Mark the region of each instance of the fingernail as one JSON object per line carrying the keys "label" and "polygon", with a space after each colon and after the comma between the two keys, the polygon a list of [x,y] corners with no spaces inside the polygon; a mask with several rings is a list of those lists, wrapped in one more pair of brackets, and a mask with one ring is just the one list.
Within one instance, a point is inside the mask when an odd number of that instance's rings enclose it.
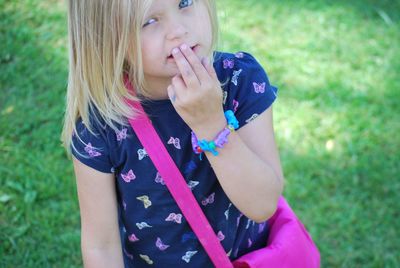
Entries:
{"label": "fingernail", "polygon": [[183,50],[185,50],[189,47],[185,44],[183,44],[179,47]]}
{"label": "fingernail", "polygon": [[176,96],[173,91],[170,85],[167,90],[168,96],[172,103],[173,102],[176,100]]}
{"label": "fingernail", "polygon": [[176,54],[180,51],[179,50],[178,48],[175,48],[172,50],[172,54]]}

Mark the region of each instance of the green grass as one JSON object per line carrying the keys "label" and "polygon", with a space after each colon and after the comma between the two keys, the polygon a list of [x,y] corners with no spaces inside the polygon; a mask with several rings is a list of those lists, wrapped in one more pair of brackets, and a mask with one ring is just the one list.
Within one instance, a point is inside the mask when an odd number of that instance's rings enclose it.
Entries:
{"label": "green grass", "polygon": [[[336,1],[218,0],[222,34],[220,49],[230,51],[245,50],[255,55],[266,69],[273,84],[279,87],[279,101],[274,105],[275,129],[286,179],[285,196],[310,231],[321,252],[323,267],[400,267],[400,240],[399,236],[400,158],[400,106],[396,105],[400,98],[400,1]],[[72,168],[59,142],[63,112],[67,73],[67,48],[65,7],[62,1],[52,0],[0,1],[0,242],[0,267],[81,267],[79,237],[79,214]]]}

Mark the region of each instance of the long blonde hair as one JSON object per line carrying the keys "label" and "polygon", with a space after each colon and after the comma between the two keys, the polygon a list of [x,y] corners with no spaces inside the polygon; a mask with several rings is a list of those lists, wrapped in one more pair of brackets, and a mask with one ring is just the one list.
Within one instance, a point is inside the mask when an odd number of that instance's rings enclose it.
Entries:
{"label": "long blonde hair", "polygon": [[[140,40],[140,34],[146,10],[151,6],[152,0],[68,0],[69,67],[68,87],[66,98],[66,109],[61,140],[69,155],[73,134],[78,135],[76,128],[76,122],[80,117],[90,132],[94,133],[90,116],[97,122],[102,121],[115,130],[117,124],[126,125],[126,118],[133,116],[137,113],[126,104],[125,100],[130,99],[138,102],[140,100],[128,92],[124,84],[124,74],[128,76],[129,81],[133,84],[138,94],[149,96],[144,87],[144,80]],[[212,29],[212,51],[216,47],[218,36],[218,27],[215,0],[198,0],[205,3],[209,12]],[[98,113],[89,113],[94,107]],[[128,61],[128,50],[135,53],[129,53]]]}

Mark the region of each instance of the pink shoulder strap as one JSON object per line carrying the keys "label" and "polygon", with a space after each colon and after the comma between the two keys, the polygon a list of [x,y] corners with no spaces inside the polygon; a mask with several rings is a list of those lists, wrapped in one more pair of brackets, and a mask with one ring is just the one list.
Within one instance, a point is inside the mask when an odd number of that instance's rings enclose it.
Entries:
{"label": "pink shoulder strap", "polygon": [[[218,268],[231,268],[233,267],[221,244],[188,186],[185,180],[160,139],[157,133],[143,109],[140,103],[131,101],[127,101],[130,106],[142,112],[136,119],[129,119],[130,124],[147,152],[149,156],[165,182],[170,192],[181,210],[183,214],[213,263]],[[128,83],[128,89],[133,89]]]}

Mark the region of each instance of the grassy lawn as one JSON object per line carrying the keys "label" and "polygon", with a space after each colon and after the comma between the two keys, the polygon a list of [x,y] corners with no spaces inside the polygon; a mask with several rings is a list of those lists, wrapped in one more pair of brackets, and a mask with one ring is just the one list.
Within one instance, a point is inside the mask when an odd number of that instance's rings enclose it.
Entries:
{"label": "grassy lawn", "polygon": [[[397,103],[400,99],[400,2],[385,0],[352,1],[234,0],[218,0],[222,34],[219,49],[229,51],[245,50],[256,56],[268,72],[272,84],[279,87],[279,100],[274,107],[276,135],[286,179],[285,196],[309,230],[321,251],[323,267],[400,267],[400,222],[400,174],[400,107]],[[68,66],[65,6],[60,0],[36,0],[14,1],[0,0],[0,267],[81,267],[79,214],[72,166],[65,154],[59,140],[62,123]]]}

